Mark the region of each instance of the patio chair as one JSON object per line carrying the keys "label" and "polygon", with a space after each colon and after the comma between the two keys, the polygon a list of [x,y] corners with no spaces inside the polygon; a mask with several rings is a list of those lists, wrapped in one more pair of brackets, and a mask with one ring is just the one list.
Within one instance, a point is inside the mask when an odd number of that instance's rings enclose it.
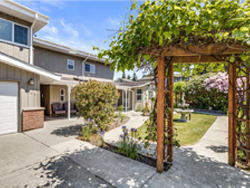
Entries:
{"label": "patio chair", "polygon": [[64,111],[61,103],[52,103],[51,106],[52,106],[52,110],[53,114],[57,115],[64,114],[66,113],[65,109]]}
{"label": "patio chair", "polygon": [[75,102],[74,104],[74,108],[75,108],[77,112],[79,112],[79,108],[77,106]]}
{"label": "patio chair", "polygon": [[[78,110],[74,109],[74,104],[72,103],[70,103],[70,112],[72,113],[76,113],[77,111]],[[68,110],[68,104],[66,101],[64,104],[64,108],[67,114]]]}

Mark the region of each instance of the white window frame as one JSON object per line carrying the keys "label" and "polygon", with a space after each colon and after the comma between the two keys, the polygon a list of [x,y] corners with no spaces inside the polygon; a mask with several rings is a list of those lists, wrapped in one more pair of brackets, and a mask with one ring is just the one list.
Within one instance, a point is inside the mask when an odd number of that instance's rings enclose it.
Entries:
{"label": "white window frame", "polygon": [[[67,69],[73,71],[75,70],[75,61],[71,59],[67,59]],[[70,69],[68,68],[69,62],[70,61],[74,62],[73,63],[73,69]]]}
{"label": "white window frame", "polygon": [[[88,73],[95,74],[96,70],[96,65],[88,63],[85,63],[84,68],[85,72]],[[94,66],[94,72],[88,71],[90,72],[86,71],[86,64],[89,65],[91,66],[89,67]],[[91,71],[91,68],[90,69]]]}
{"label": "white window frame", "polygon": [[[62,89],[61,87],[60,91],[60,102],[64,102],[65,100],[65,89]],[[63,95],[61,94],[61,91],[63,91]],[[63,96],[63,100],[61,98]]]}
{"label": "white window frame", "polygon": [[[12,41],[4,40],[5,39],[0,39],[0,41],[4,42],[18,46],[19,46],[23,47],[28,48],[30,44],[30,28],[26,26],[12,21],[2,18],[0,18],[1,19],[5,21],[10,22],[12,25]],[[28,34],[27,38],[28,42],[27,40],[27,45],[22,44],[15,42],[14,41],[14,27],[15,25],[19,25],[20,26],[28,29]]]}
{"label": "white window frame", "polygon": [[[136,102],[137,101],[142,101],[142,93],[142,89],[138,88],[137,90],[136,88]],[[139,95],[141,96],[141,99],[139,100],[137,98],[138,94]],[[141,90],[141,94],[140,94],[137,93],[138,90]]]}

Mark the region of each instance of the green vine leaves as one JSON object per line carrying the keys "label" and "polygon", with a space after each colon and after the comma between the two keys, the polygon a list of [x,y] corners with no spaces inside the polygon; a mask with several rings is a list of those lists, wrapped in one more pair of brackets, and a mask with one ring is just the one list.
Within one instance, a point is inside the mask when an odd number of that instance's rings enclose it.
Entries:
{"label": "green vine leaves", "polygon": [[[120,28],[119,36],[113,36],[109,42],[109,48],[104,50],[94,46],[94,50],[99,50],[98,58],[107,57],[106,64],[110,63],[112,70],[124,71],[125,70],[132,70],[136,68],[141,68],[149,62],[155,62],[156,58],[162,55],[165,50],[171,47],[177,47],[183,45],[191,45],[193,44],[202,46],[202,44],[223,42],[229,44],[240,43],[246,45],[250,45],[249,29],[250,23],[250,0],[246,0],[242,3],[238,0],[161,0],[151,1],[147,0],[142,2],[132,2],[131,10],[126,17],[124,28]],[[175,71],[188,72],[190,65],[180,64],[175,66]],[[197,65],[198,68],[203,65]],[[213,65],[218,68],[223,68],[217,66]]]}

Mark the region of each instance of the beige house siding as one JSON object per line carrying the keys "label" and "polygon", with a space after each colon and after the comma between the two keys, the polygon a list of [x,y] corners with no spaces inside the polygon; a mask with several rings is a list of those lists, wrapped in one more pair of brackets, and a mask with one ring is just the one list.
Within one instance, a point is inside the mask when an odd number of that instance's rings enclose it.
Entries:
{"label": "beige house siding", "polygon": [[[58,52],[39,47],[35,46],[34,49],[34,65],[38,66],[47,70],[60,74],[65,74],[75,76],[77,77],[82,76],[83,72],[82,71],[82,63],[84,60],[84,58],[77,57],[72,55]],[[105,65],[101,63],[96,62],[87,60],[86,64],[87,63],[93,64],[96,66],[95,71],[96,69],[96,74],[87,73],[86,74],[84,70],[84,76],[96,78],[114,79],[113,78],[113,72],[110,71],[110,67]],[[67,60],[69,59],[74,60],[74,70],[69,70],[67,67]]]}
{"label": "beige house siding", "polygon": [[[67,86],[59,85],[42,85],[41,88],[41,92],[43,96],[42,103],[42,107],[45,107],[45,111],[47,115],[52,115],[52,111],[51,104],[57,102],[61,103],[62,104],[68,101],[68,99]],[[65,93],[64,101],[62,102],[60,99],[60,90],[63,89],[64,89]],[[71,98],[70,100],[73,104],[75,101],[73,93],[71,93]]]}
{"label": "beige house siding", "polygon": [[15,58],[25,62],[28,63],[29,61],[29,48],[22,47],[12,44],[11,44],[4,42],[0,41],[0,52],[7,55]]}
{"label": "beige house siding", "polygon": [[[28,63],[29,61],[29,48],[23,47],[17,46],[19,45],[11,44],[7,42],[0,41],[0,52],[18,59]],[[30,27],[31,25],[32,24],[28,22],[12,16],[6,14],[2,12],[0,12],[0,18],[2,18],[6,20],[12,21],[19,24]]]}
{"label": "beige house siding", "polygon": [[[36,74],[22,70],[18,68],[11,66],[5,64],[0,62],[0,81],[11,81],[18,82],[20,90],[19,91],[19,112],[20,116],[19,117],[21,117],[22,113],[22,109],[25,107],[40,107],[40,76]],[[31,79],[35,80],[34,81],[34,85],[27,84],[29,83],[27,82]],[[19,131],[21,131],[21,122],[20,124],[21,119],[19,118]]]}
{"label": "beige house siding", "polygon": [[26,21],[15,17],[7,14],[0,11],[0,18],[4,18],[3,19],[11,21],[25,26],[29,27],[33,24],[31,23]]}
{"label": "beige house siding", "polygon": [[[134,92],[135,106],[135,111],[137,111],[138,106],[141,105],[142,105],[142,109],[143,108],[146,106],[146,102],[149,102],[150,108],[151,106],[151,100],[146,98],[148,98],[147,94],[148,95],[147,93],[148,89],[148,84],[147,86],[141,87],[133,88]],[[142,89],[142,99],[141,101],[137,101],[137,89]]]}
{"label": "beige house siding", "polygon": [[95,65],[95,74],[90,73],[86,72],[85,71],[85,66],[84,69],[84,76],[87,77],[100,78],[109,79],[113,80],[113,72],[110,71],[110,67],[108,64],[107,66],[101,63],[96,62],[89,60],[88,60],[84,63],[91,64]]}

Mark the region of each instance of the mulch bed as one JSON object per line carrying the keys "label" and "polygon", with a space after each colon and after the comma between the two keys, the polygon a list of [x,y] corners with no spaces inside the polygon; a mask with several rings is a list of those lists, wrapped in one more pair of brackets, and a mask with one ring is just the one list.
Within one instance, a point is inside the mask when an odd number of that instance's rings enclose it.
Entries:
{"label": "mulch bed", "polygon": [[[127,123],[130,119],[131,118],[127,117],[121,122],[121,120],[118,116],[118,118],[114,118],[113,123],[112,121],[110,125],[109,125],[107,130],[105,131],[107,132],[111,130]],[[101,139],[99,134],[93,134],[90,139],[89,141],[83,140],[82,137],[80,136],[77,138],[80,140],[87,141],[85,142],[90,142],[91,144],[96,146],[101,147],[102,143]]]}
{"label": "mulch bed", "polygon": [[[91,136],[90,141],[85,141],[90,143],[93,145],[100,147],[104,149],[115,153],[123,156],[127,157],[126,154],[118,152],[118,148],[115,146],[111,145],[107,143],[104,143],[102,142],[99,134],[95,134]],[[132,159],[143,163],[144,163],[151,166],[156,167],[156,159],[141,154],[137,154],[140,156],[136,159]],[[126,118],[125,118],[123,122],[120,122],[118,118],[115,118],[114,120],[109,126],[107,131],[109,131],[115,128],[125,124],[129,121],[130,118],[128,117]],[[164,165],[164,171],[168,171],[172,165],[165,162]],[[78,137],[78,139],[83,140],[81,137]]]}
{"label": "mulch bed", "polygon": [[[139,155],[139,157],[132,160],[136,160],[136,161],[144,163],[151,166],[156,167],[156,159],[154,158],[149,157],[141,154],[137,154]],[[123,156],[127,157],[126,154],[122,153],[120,153],[118,152],[118,148],[115,146],[105,143],[103,147],[102,148],[115,153]],[[168,171],[172,165],[165,162],[164,165],[164,171]]]}

